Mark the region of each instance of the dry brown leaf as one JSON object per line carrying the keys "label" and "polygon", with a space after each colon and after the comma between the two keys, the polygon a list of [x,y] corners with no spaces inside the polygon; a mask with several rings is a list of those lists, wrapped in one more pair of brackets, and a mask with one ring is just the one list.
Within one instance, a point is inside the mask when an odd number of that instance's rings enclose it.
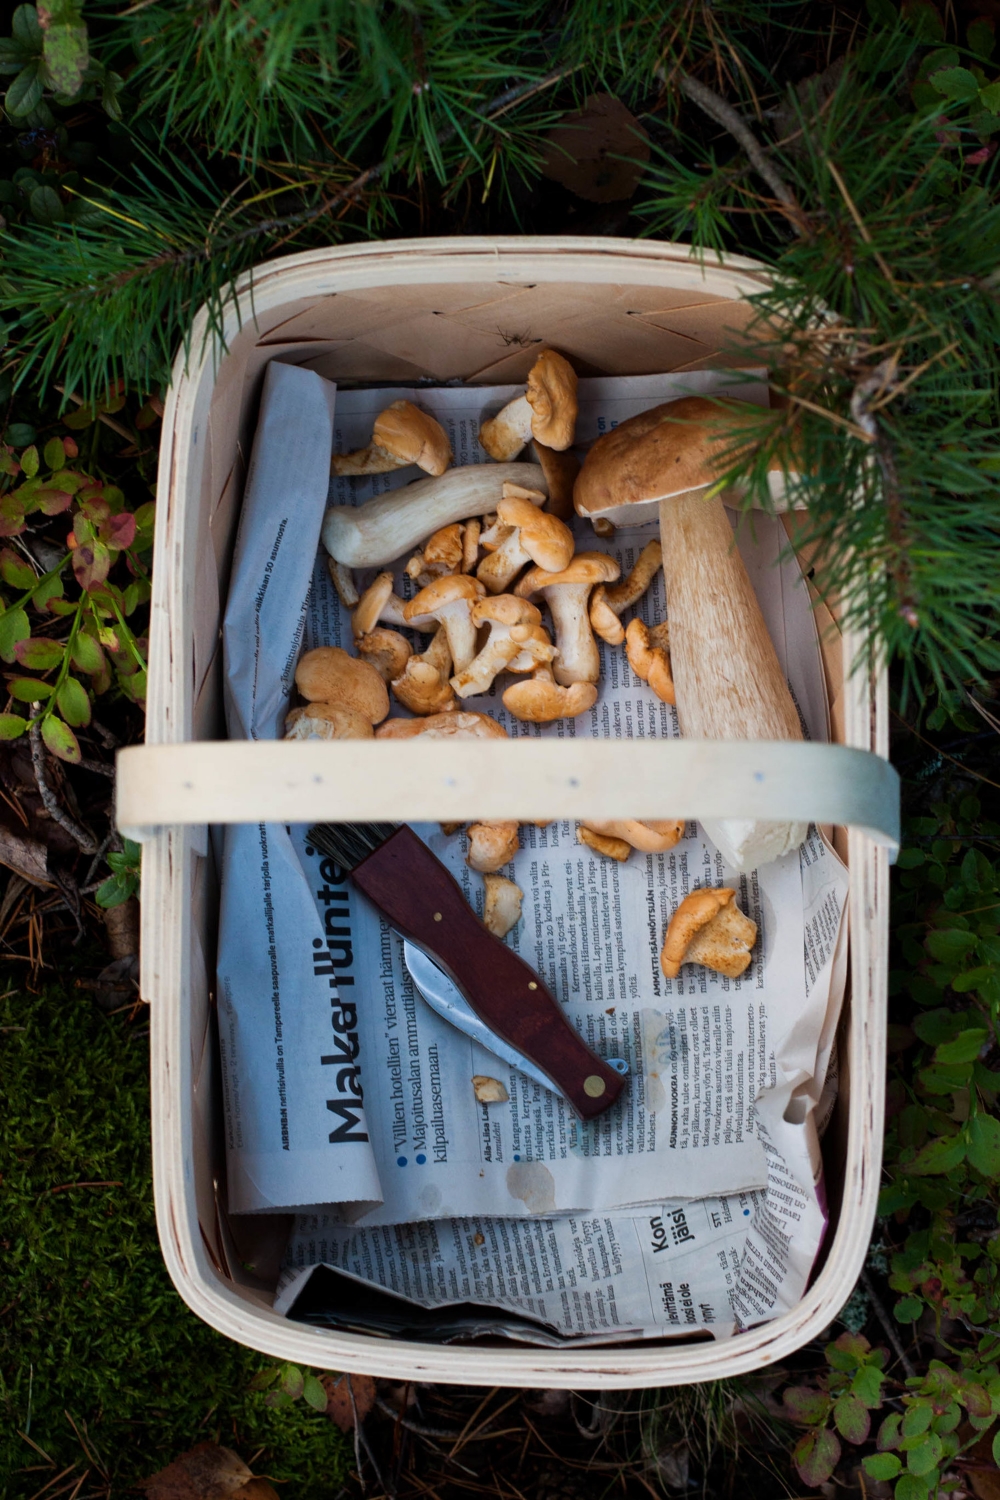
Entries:
{"label": "dry brown leaf", "polygon": [[630,198],[635,192],[650,154],[649,138],[640,124],[620,100],[609,94],[593,94],[588,97],[582,110],[569,113],[549,132],[541,170],[544,176],[559,183],[577,196],[591,202],[604,203]]}
{"label": "dry brown leaf", "polygon": [[364,1422],[374,1406],[377,1392],[375,1380],[367,1375],[354,1374],[339,1376],[326,1375],[319,1377],[328,1395],[327,1415],[345,1434],[354,1428],[356,1410],[358,1422]]}
{"label": "dry brown leaf", "polygon": [[[247,1500],[270,1500],[261,1490],[246,1496],[247,1483],[254,1480],[251,1470],[233,1451],[210,1442],[203,1441],[143,1482],[148,1500],[228,1500],[236,1495],[245,1496]],[[270,1496],[276,1493],[267,1485]]]}

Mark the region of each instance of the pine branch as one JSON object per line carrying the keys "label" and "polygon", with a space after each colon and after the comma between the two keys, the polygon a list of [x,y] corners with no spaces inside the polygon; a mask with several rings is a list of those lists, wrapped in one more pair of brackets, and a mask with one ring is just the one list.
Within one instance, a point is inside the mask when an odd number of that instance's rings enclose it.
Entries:
{"label": "pine branch", "polygon": [[767,184],[800,235],[806,233],[804,216],[793,192],[760,145],[750,128],[738,111],[719,95],[698,80],[682,72],[678,81],[681,92],[693,102],[710,118],[729,132],[742,148],[754,169]]}

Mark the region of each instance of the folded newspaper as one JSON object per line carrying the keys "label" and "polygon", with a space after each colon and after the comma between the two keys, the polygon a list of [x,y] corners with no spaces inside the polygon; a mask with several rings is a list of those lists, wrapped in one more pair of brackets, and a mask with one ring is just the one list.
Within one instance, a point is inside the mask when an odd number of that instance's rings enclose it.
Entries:
{"label": "folded newspaper", "polygon": [[[601,1055],[625,1058],[631,1072],[621,1102],[595,1121],[582,1124],[563,1100],[454,1029],[423,1002],[404,965],[401,939],[337,866],[309,845],[304,826],[227,829],[218,973],[230,1212],[300,1211],[276,1305],[288,1312],[317,1264],[432,1308],[469,1302],[511,1315],[510,1336],[599,1341],[703,1329],[719,1337],[781,1312],[800,1298],[825,1228],[815,1123],[844,987],[846,870],[815,828],[800,850],[744,876],[730,870],[696,824],[670,852],[611,863],[577,842],[572,823],[521,827],[521,848],[507,871],[524,892],[523,919],[506,939],[543,977],[582,1033]],[[317,542],[327,498],[329,453],[365,446],[378,412],[406,395],[442,421],[459,464],[487,461],[475,438],[482,418],[516,392],[511,387],[339,392],[312,372],[272,363],[265,387],[224,627],[230,735],[279,737],[301,649],[351,643],[350,621],[333,588]],[[829,737],[822,667],[808,596],[777,519],[761,514],[737,538],[809,737]],[[738,980],[688,966],[675,981],[663,978],[658,954],[669,915],[692,888],[732,884],[760,932],[751,965]],[[621,649],[603,646],[599,697],[591,713],[549,725],[525,725],[506,713],[497,687],[462,706],[495,717],[511,735],[676,736],[676,714],[633,674]],[[764,402],[765,386],[721,371],[689,375],[580,380],[577,439],[584,444],[635,412],[680,394],[723,393]],[[466,840],[435,825],[414,825],[482,913],[483,882],[465,863]],[[580,546],[608,551],[627,571],[654,530],[621,529],[605,543],[578,522]],[[408,471],[333,482],[331,503],[358,504],[413,477]],[[470,1079],[485,1072],[505,1084],[507,1103],[479,1104]],[[651,623],[667,614],[661,575],[637,609]],[[415,591],[398,560],[396,592]]]}

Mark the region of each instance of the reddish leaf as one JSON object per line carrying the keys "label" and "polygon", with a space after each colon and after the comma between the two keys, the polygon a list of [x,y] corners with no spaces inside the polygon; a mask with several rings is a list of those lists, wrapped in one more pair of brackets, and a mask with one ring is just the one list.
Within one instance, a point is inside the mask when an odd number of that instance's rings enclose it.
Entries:
{"label": "reddish leaf", "polygon": [[24,558],[12,549],[4,548],[0,553],[0,576],[6,584],[19,590],[31,589],[37,581],[37,576],[34,570]]}
{"label": "reddish leaf", "polygon": [[65,455],[68,458],[76,458],[79,453],[79,446],[74,438],[67,436],[62,439]]}
{"label": "reddish leaf", "polygon": [[231,1450],[209,1442],[200,1443],[149,1478],[143,1484],[148,1500],[277,1500],[276,1492],[265,1480],[255,1479],[247,1465]]}
{"label": "reddish leaf", "polygon": [[798,1386],[785,1389],[782,1399],[787,1412],[793,1421],[811,1425],[824,1421],[830,1406],[830,1398],[827,1392],[805,1386]]}
{"label": "reddish leaf", "polygon": [[19,664],[32,670],[41,671],[49,671],[63,660],[64,647],[61,643],[43,637],[23,639],[14,645],[14,657]]}
{"label": "reddish leaf", "polygon": [[327,1416],[345,1433],[351,1431],[355,1424],[355,1412],[358,1422],[363,1422],[374,1407],[377,1392],[376,1383],[371,1376],[354,1374],[337,1377],[329,1375],[319,1377],[328,1395]]}
{"label": "reddish leaf", "polygon": [[595,93],[587,98],[583,109],[566,114],[548,134],[541,168],[543,175],[558,182],[577,196],[591,202],[604,203],[630,198],[635,192],[650,154],[649,138],[642,126],[619,99],[605,93]]}
{"label": "reddish leaf", "polygon": [[53,488],[46,488],[37,492],[34,498],[38,507],[45,515],[52,516],[63,512],[69,508],[72,502],[72,496],[69,492]]}
{"label": "reddish leaf", "polygon": [[118,550],[123,550],[131,546],[136,534],[136,522],[134,514],[126,512],[117,515],[113,515],[101,528],[102,535],[111,547]]}
{"label": "reddish leaf", "polygon": [[80,587],[89,591],[103,583],[109,572],[111,557],[109,550],[103,542],[95,540],[89,544],[78,546],[73,553],[73,570]]}
{"label": "reddish leaf", "polygon": [[74,733],[64,722],[50,714],[42,721],[41,730],[43,741],[52,754],[69,763],[78,763],[81,758],[80,746]]}
{"label": "reddish leaf", "polygon": [[792,1457],[799,1476],[805,1484],[817,1487],[830,1478],[841,1455],[841,1445],[835,1433],[825,1428],[818,1431],[805,1434],[795,1446]]}
{"label": "reddish leaf", "polygon": [[860,1400],[853,1396],[848,1395],[838,1399],[833,1408],[834,1421],[839,1434],[853,1444],[857,1445],[866,1441],[870,1431],[871,1422],[868,1410]]}
{"label": "reddish leaf", "polygon": [[8,680],[8,689],[11,695],[19,702],[31,703],[49,698],[54,690],[54,685],[40,680],[24,678],[16,678]]}

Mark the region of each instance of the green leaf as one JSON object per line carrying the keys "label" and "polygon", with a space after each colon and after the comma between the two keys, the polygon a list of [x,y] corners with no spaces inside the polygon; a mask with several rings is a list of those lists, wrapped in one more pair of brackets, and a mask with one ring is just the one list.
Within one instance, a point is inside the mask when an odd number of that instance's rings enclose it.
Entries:
{"label": "green leaf", "polygon": [[945,1173],[951,1171],[966,1158],[966,1144],[960,1134],[936,1138],[929,1142],[906,1167],[907,1175],[920,1175]]}
{"label": "green leaf", "polygon": [[1000,80],[987,86],[980,91],[980,101],[985,109],[992,115],[1000,114]]}
{"label": "green leaf", "polygon": [[920,1436],[929,1429],[933,1416],[933,1408],[929,1401],[923,1400],[918,1400],[908,1405],[903,1415],[901,1426],[902,1438],[907,1439]]}
{"label": "green leaf", "polygon": [[[983,60],[989,59],[992,55],[995,43],[995,27],[992,18],[981,16],[967,26],[967,39],[970,50]],[[963,817],[978,815],[961,813]]]}
{"label": "green leaf", "polygon": [[135,894],[138,887],[136,876],[115,874],[101,882],[94,894],[95,903],[106,910],[122,904]]}
{"label": "green leaf", "polygon": [[5,98],[5,107],[8,114],[15,118],[20,118],[30,114],[42,99],[44,90],[40,61],[33,61],[21,70],[14,78],[7,91]]}
{"label": "green leaf", "polygon": [[970,1012],[956,1012],[943,1008],[936,1008],[917,1017],[911,1022],[912,1028],[919,1038],[929,1045],[936,1046],[952,1040],[964,1028],[969,1017]]}
{"label": "green leaf", "polygon": [[972,1062],[976,1060],[989,1034],[984,1028],[975,1028],[962,1031],[954,1040],[937,1046],[935,1060],[946,1065],[955,1065]]}
{"label": "green leaf", "polygon": [[992,1456],[995,1463],[1000,1468],[1000,1430],[998,1430],[992,1441]]}
{"label": "green leaf", "polygon": [[979,84],[974,74],[966,68],[960,67],[939,69],[930,75],[929,80],[932,86],[942,95],[958,102],[967,102],[977,97],[979,93]]}
{"label": "green leaf", "polygon": [[834,1341],[826,1346],[825,1352],[826,1357],[833,1368],[841,1371],[850,1372],[856,1370],[858,1365],[870,1351],[870,1345],[863,1335],[848,1332],[842,1334]]}
{"label": "green leaf", "polygon": [[834,1471],[841,1454],[841,1446],[836,1434],[829,1429],[824,1428],[806,1434],[797,1442],[792,1454],[793,1461],[801,1479],[805,1484],[816,1487],[825,1482]]}
{"label": "green leaf", "polygon": [[57,93],[71,97],[79,92],[89,60],[88,32],[76,6],[54,4],[49,11],[50,18],[61,12],[59,21],[51,20],[45,28],[43,55],[47,71],[53,88]]}
{"label": "green leaf", "polygon": [[46,466],[51,470],[58,470],[65,464],[65,452],[61,438],[53,437],[46,442],[43,453]]}
{"label": "green leaf", "polygon": [[36,447],[32,445],[24,450],[20,456],[21,467],[26,477],[30,479],[37,475],[39,468],[39,455]]}
{"label": "green leaf", "polygon": [[895,26],[898,20],[898,12],[890,0],[866,0],[866,8],[871,19],[875,24],[891,28]]}
{"label": "green leaf", "polygon": [[894,1494],[896,1500],[929,1500],[931,1486],[929,1481],[905,1472],[898,1480]]}
{"label": "green leaf", "polygon": [[42,637],[19,641],[15,647],[15,658],[19,664],[33,670],[48,671],[61,663],[65,652],[64,644]]}
{"label": "green leaf", "polygon": [[10,664],[15,660],[14,649],[18,642],[26,640],[30,634],[30,626],[27,615],[23,609],[8,609],[0,618],[0,658]]}
{"label": "green leaf", "polygon": [[12,19],[12,34],[14,39],[31,52],[40,53],[43,45],[44,38],[35,4],[21,4],[15,9]]}
{"label": "green leaf", "polygon": [[34,442],[36,434],[36,429],[30,423],[16,422],[10,424],[7,430],[7,440],[16,448],[22,448]]}
{"label": "green leaf", "polygon": [[922,1300],[914,1296],[905,1296],[896,1303],[893,1309],[893,1314],[896,1320],[903,1324],[911,1324],[917,1321],[922,1314],[924,1307]]}
{"label": "green leaf", "polygon": [[31,566],[20,555],[9,548],[4,548],[0,553],[0,578],[11,587],[21,590],[31,589],[37,581],[37,576]]}
{"label": "green leaf", "polygon": [[931,956],[944,963],[956,962],[965,957],[976,944],[975,935],[961,928],[945,928],[931,931],[925,939],[925,945]]}
{"label": "green leaf", "polygon": [[80,630],[73,643],[70,653],[71,662],[80,671],[90,675],[98,675],[105,667],[105,658],[102,648],[94,638]]}
{"label": "green leaf", "polygon": [[906,1457],[907,1468],[910,1473],[918,1477],[930,1475],[937,1467],[943,1453],[943,1445],[939,1436],[930,1431],[918,1445],[908,1451]]}
{"label": "green leaf", "polygon": [[986,1177],[993,1179],[1000,1178],[1000,1120],[980,1112],[968,1124],[968,1159],[974,1167]]}
{"label": "green leaf", "polygon": [[864,1457],[862,1463],[866,1474],[873,1479],[885,1482],[896,1478],[902,1467],[901,1461],[895,1453],[879,1453]]}
{"label": "green leaf", "polygon": [[906,848],[901,850],[897,858],[897,868],[906,870],[910,870],[922,866],[926,861],[926,854],[920,848]]}
{"label": "green leaf", "polygon": [[293,1400],[297,1400],[304,1390],[304,1376],[302,1371],[294,1365],[287,1364],[282,1367],[281,1385],[284,1392]]}
{"label": "green leaf", "polygon": [[944,26],[938,7],[929,0],[903,0],[902,15],[906,23],[919,39],[926,42],[938,42],[944,38]]}
{"label": "green leaf", "polygon": [[838,1398],[833,1407],[833,1417],[837,1430],[842,1437],[853,1444],[858,1445],[866,1441],[870,1430],[870,1418],[868,1408],[854,1396],[848,1395]]}
{"label": "green leaf", "polygon": [[41,726],[42,739],[52,754],[69,763],[78,763],[81,758],[80,746],[74,733],[64,722],[50,713],[43,720]]}
{"label": "green leaf", "polygon": [[23,735],[27,728],[28,721],[19,715],[8,713],[0,713],[0,740],[14,740]]}
{"label": "green leaf", "polygon": [[44,225],[51,226],[64,220],[66,216],[66,210],[56,190],[50,186],[44,185],[34,189],[29,197],[29,209],[35,220]]}
{"label": "green leaf", "polygon": [[830,1407],[830,1399],[827,1393],[813,1387],[797,1386],[788,1388],[783,1392],[782,1401],[789,1416],[793,1421],[810,1425],[814,1425],[824,1421]]}
{"label": "green leaf", "polygon": [[867,1408],[876,1409],[882,1404],[882,1383],[884,1378],[880,1369],[872,1364],[867,1364],[857,1371],[851,1383],[851,1393],[861,1401]]}
{"label": "green leaf", "polygon": [[898,1448],[901,1440],[900,1433],[901,1414],[895,1411],[883,1420],[877,1436],[877,1446],[880,1451]]}
{"label": "green leaf", "polygon": [[31,703],[49,698],[54,690],[54,685],[40,680],[24,678],[14,678],[8,684],[9,692],[17,701]]}
{"label": "green leaf", "polygon": [[985,982],[993,976],[994,970],[989,966],[981,966],[964,972],[955,976],[951,983],[952,989],[959,993],[963,993],[979,989]]}
{"label": "green leaf", "polygon": [[328,1405],[328,1398],[326,1390],[318,1378],[311,1374],[306,1374],[304,1379],[303,1392],[303,1397],[306,1403],[318,1412],[325,1412]]}
{"label": "green leaf", "polygon": [[56,703],[66,722],[75,727],[83,727],[90,724],[91,717],[91,706],[89,697],[84,687],[75,677],[68,674],[56,694]]}

